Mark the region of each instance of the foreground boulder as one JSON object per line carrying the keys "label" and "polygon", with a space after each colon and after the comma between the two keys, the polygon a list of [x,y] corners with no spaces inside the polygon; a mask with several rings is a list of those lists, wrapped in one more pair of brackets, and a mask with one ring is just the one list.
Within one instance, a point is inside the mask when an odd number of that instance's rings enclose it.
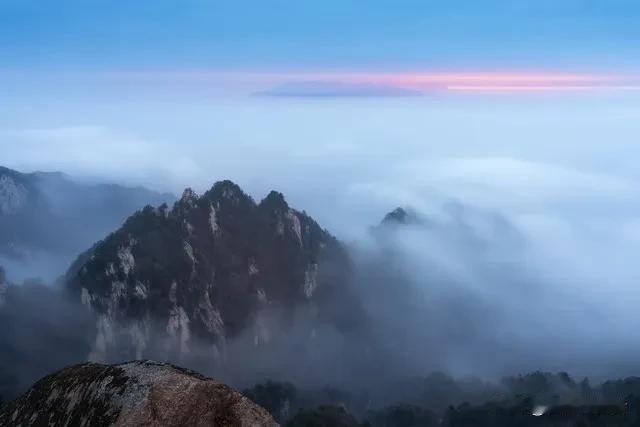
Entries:
{"label": "foreground boulder", "polygon": [[73,366],[43,378],[21,397],[0,409],[0,425],[28,426],[41,425],[104,426],[108,425],[129,426],[276,426],[275,421],[265,410],[226,385],[191,371],[170,365],[146,361],[137,361],[116,365],[106,365],[90,363]]}

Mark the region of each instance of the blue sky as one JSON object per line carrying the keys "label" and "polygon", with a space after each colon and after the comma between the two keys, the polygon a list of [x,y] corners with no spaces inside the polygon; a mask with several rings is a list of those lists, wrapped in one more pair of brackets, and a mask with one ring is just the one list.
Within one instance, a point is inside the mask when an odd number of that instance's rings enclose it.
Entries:
{"label": "blue sky", "polygon": [[544,68],[578,70],[632,70],[636,67],[640,40],[640,3],[632,0],[415,0],[385,0],[261,1],[147,0],[129,1],[65,0],[58,1],[0,0],[0,62],[4,69],[22,70],[71,69],[294,69],[403,70]]}

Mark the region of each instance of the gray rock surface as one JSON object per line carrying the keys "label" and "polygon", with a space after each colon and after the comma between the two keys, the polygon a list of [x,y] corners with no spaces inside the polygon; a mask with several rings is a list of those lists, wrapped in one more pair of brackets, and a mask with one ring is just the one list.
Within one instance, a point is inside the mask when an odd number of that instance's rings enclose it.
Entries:
{"label": "gray rock surface", "polygon": [[147,361],[134,361],[117,365],[106,365],[90,363],[72,366],[43,378],[22,396],[0,409],[0,426],[24,426],[278,426],[268,412],[228,386],[194,372],[170,365]]}

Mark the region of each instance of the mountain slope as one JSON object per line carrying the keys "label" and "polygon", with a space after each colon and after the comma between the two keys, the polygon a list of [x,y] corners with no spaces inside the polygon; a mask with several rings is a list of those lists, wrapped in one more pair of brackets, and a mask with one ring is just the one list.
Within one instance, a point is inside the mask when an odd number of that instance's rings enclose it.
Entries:
{"label": "mountain slope", "polygon": [[[350,267],[349,259],[341,244],[306,214],[289,208],[281,193],[272,192],[258,204],[231,181],[221,181],[200,197],[188,188],[171,210],[165,205],[155,208],[148,207],[130,217],[122,227],[79,258],[67,273],[67,281],[74,294],[98,314],[97,332],[92,359],[97,360],[131,357],[141,358],[156,351],[175,360],[191,352],[195,346],[204,345],[216,355],[222,350],[228,337],[235,337],[248,328],[252,328],[255,345],[269,341],[272,335],[293,322],[297,308],[303,307],[318,318],[337,323],[344,322],[341,317],[349,313],[328,301],[345,290]],[[268,309],[269,319],[259,316]]]}
{"label": "mountain slope", "polygon": [[[132,213],[148,204],[156,205],[174,200],[172,195],[153,192],[140,187],[130,188],[112,184],[89,185],[75,182],[61,173],[22,173],[0,166],[0,257],[4,258],[8,273],[13,276],[20,276],[20,266],[26,275],[57,274],[81,251],[117,227]],[[47,271],[42,271],[41,265],[49,265]]]}
{"label": "mountain slope", "polygon": [[5,303],[6,294],[7,290],[7,286],[4,268],[0,265],[0,309]]}

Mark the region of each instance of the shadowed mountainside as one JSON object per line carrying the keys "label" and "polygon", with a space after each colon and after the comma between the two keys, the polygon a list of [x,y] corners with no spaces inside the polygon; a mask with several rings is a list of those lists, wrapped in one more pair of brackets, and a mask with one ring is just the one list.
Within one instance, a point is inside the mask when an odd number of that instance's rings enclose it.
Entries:
{"label": "shadowed mountainside", "polygon": [[[67,282],[74,295],[98,314],[96,338],[91,358],[95,360],[141,358],[156,351],[173,355],[170,360],[182,360],[189,357],[199,342],[207,348],[206,357],[215,357],[224,349],[226,340],[252,328],[254,345],[269,342],[273,336],[294,323],[294,318],[300,309],[311,316],[345,328],[352,327],[353,308],[358,305],[348,297],[347,284],[351,267],[349,257],[341,244],[306,214],[289,208],[281,193],[272,192],[258,204],[231,181],[221,181],[200,197],[188,188],[171,210],[165,204],[157,208],[147,207],[129,218],[122,227],[79,257],[67,274]],[[338,299],[345,302],[343,306],[334,303]]]}
{"label": "shadowed mountainside", "polygon": [[131,188],[113,184],[82,184],[61,173],[23,173],[0,166],[0,258],[5,258],[5,265],[11,278],[33,277],[39,275],[54,277],[67,267],[76,255],[120,225],[129,215],[148,204],[156,205],[174,200],[172,195],[153,192],[141,187]]}

